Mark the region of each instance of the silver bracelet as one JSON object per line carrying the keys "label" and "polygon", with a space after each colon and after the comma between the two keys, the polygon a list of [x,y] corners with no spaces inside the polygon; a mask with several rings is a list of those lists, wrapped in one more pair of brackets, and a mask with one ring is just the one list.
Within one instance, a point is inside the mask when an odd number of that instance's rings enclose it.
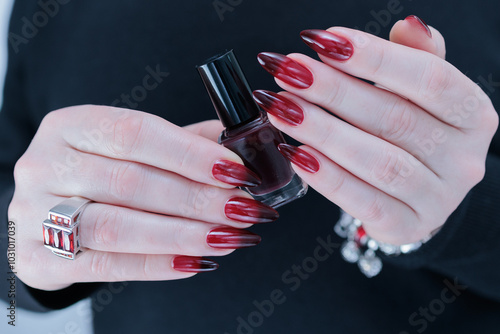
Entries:
{"label": "silver bracelet", "polygon": [[413,252],[417,250],[425,243],[431,239],[437,232],[437,230],[423,240],[417,242],[398,246],[377,241],[369,237],[366,233],[360,220],[355,218],[341,210],[341,214],[340,218],[334,227],[336,234],[343,238],[347,239],[341,246],[341,254],[345,261],[352,263],[357,263],[360,270],[364,275],[370,278],[379,274],[383,266],[381,259],[377,256],[376,252],[379,251],[388,256],[396,256]]}

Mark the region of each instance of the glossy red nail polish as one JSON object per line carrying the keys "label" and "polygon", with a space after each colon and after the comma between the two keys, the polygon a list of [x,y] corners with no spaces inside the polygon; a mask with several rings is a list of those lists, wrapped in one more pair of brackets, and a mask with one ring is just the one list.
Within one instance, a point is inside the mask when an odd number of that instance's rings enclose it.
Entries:
{"label": "glossy red nail polish", "polygon": [[269,52],[258,53],[258,60],[264,69],[275,77],[296,88],[303,89],[310,87],[313,82],[313,75],[308,69],[296,61],[281,54]]}
{"label": "glossy red nail polish", "polygon": [[202,272],[213,271],[217,269],[219,265],[215,262],[201,257],[178,256],[173,259],[172,264],[173,269],[184,272],[197,272],[195,273]]}
{"label": "glossy red nail polish", "polygon": [[257,245],[261,241],[261,237],[249,231],[226,227],[222,227],[211,230],[208,234],[206,241],[209,246],[214,248],[235,249],[250,247]]}
{"label": "glossy red nail polish", "polygon": [[252,199],[241,197],[233,197],[226,202],[224,210],[227,217],[234,220],[242,222],[255,224],[256,223],[266,223],[274,221],[280,217],[277,211],[270,207],[261,203],[261,202]]}
{"label": "glossy red nail polish", "polygon": [[339,35],[323,30],[310,29],[312,30],[303,30],[300,35],[304,42],[315,51],[320,54],[335,60],[344,61],[348,60],[353,55],[354,48],[351,42],[347,39]]}
{"label": "glossy red nail polish", "polygon": [[296,126],[302,123],[304,116],[302,108],[290,100],[280,95],[273,92],[262,90],[256,90],[253,94],[255,100],[261,108],[262,108],[268,113],[291,125]]}
{"label": "glossy red nail polish", "polygon": [[288,159],[293,163],[303,169],[311,173],[316,173],[320,167],[319,163],[316,158],[315,158],[307,152],[297,147],[287,144],[280,144],[278,147],[279,151]]}
{"label": "glossy red nail polish", "polygon": [[282,133],[275,128],[269,121],[266,113],[261,111],[252,97],[252,93],[244,75],[233,53],[230,51],[210,59],[203,65],[197,68],[210,96],[216,111],[225,129],[219,137],[219,143],[231,150],[240,156],[246,166],[260,177],[261,185],[243,188],[255,199],[267,205],[275,208],[303,196],[307,190],[307,186],[292,169],[290,162],[279,153],[277,146],[281,143],[285,143]]}
{"label": "glossy red nail polish", "polygon": [[235,186],[250,187],[254,187],[260,185],[261,181],[258,175],[257,175],[246,167],[240,164],[231,161],[225,160],[217,160],[212,169],[212,173],[214,177],[218,180]]}
{"label": "glossy red nail polish", "polygon": [[406,16],[405,21],[409,22],[413,25],[424,31],[428,36],[428,37],[432,38],[432,33],[429,27],[422,19],[415,15],[411,15],[407,17]]}

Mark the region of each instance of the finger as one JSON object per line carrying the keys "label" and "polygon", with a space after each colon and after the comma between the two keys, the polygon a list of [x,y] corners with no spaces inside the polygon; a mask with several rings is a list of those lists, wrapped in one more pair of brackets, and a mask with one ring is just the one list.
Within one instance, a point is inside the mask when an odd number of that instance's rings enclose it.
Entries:
{"label": "finger", "polygon": [[430,191],[437,191],[440,187],[441,181],[434,173],[405,151],[379,138],[365,132],[337,118],[333,117],[315,105],[305,101],[288,93],[282,93],[286,98],[293,101],[303,112],[303,121],[299,124],[294,126],[283,122],[269,114],[269,118],[275,127],[297,140],[314,148],[343,168],[362,180],[387,194],[400,200],[417,211],[423,208],[431,208],[435,205],[426,194]]}
{"label": "finger", "polygon": [[220,121],[216,120],[208,120],[210,121],[205,121],[185,126],[183,128],[193,133],[193,134],[201,136],[215,142],[217,142],[220,134],[224,129]]}
{"label": "finger", "polygon": [[485,93],[475,84],[449,63],[432,54],[387,41],[369,34],[347,28],[335,27],[327,31],[313,30],[302,32],[302,36],[306,43],[318,52],[323,62],[348,74],[377,83],[407,98],[439,119],[461,129],[477,129],[485,122],[486,110],[491,110],[491,103]]}
{"label": "finger", "polygon": [[58,129],[58,136],[62,136],[69,145],[81,151],[105,156],[117,159],[138,162],[180,174],[196,181],[221,187],[230,188],[228,184],[240,186],[254,186],[260,183],[259,177],[242,165],[242,160],[233,152],[205,138],[198,136],[159,117],[149,114],[126,109],[100,106],[78,106],[58,110],[49,114],[44,120],[43,131],[53,133],[54,129]]}
{"label": "finger", "polygon": [[[74,262],[55,256],[37,242],[25,243],[26,248],[23,253],[30,252],[30,266],[25,267],[18,275],[25,283],[33,287],[48,290],[57,290],[76,282],[106,282],[129,281],[152,281],[182,279],[190,277],[200,272],[214,271],[218,266],[216,262],[200,257],[191,257],[168,254],[169,255],[143,254],[134,254],[103,252],[90,249],[85,250]],[[43,277],[39,276],[40,271],[44,273]]]}
{"label": "finger", "polygon": [[[439,145],[448,140],[457,136],[461,132],[434,117],[411,102],[399,96],[352,77],[321,62],[300,54],[294,54],[287,57],[290,61],[296,61],[307,68],[314,76],[314,84],[307,89],[301,89],[290,87],[280,80],[278,84],[303,99],[322,107],[353,125],[373,135],[381,138],[407,151],[439,175],[447,168],[440,162],[435,160],[435,156],[442,153],[447,149],[445,145]],[[256,100],[265,110],[271,113],[279,109],[279,105],[286,105],[286,103],[277,103],[269,94],[256,91]],[[273,54],[275,58],[286,56]],[[289,110],[294,108],[285,108]]]}
{"label": "finger", "polygon": [[443,37],[438,30],[428,26],[422,19],[414,15],[410,15],[405,20],[401,20],[395,23],[390,32],[390,41],[399,44],[431,53],[445,60],[446,51],[444,38]]}
{"label": "finger", "polygon": [[274,221],[278,218],[278,213],[272,208],[252,199],[250,195],[239,189],[225,189],[193,181],[175,173],[138,163],[112,159],[100,156],[79,152],[80,165],[67,174],[61,180],[52,178],[47,179],[47,188],[58,195],[68,197],[77,195],[98,202],[134,208],[141,210],[220,224],[242,227],[242,223],[262,223]]}
{"label": "finger", "polygon": [[82,246],[96,250],[118,253],[159,254],[179,254],[193,256],[220,256],[229,254],[235,249],[254,246],[260,242],[260,237],[246,230],[238,229],[181,218],[161,215],[98,203],[90,203],[82,214],[81,221]]}
{"label": "finger", "polygon": [[292,162],[294,169],[303,180],[328,199],[353,216],[363,221],[365,229],[369,235],[377,240],[393,244],[403,244],[421,240],[427,231],[420,226],[418,217],[411,207],[397,199],[388,195],[345,170],[320,152],[308,146],[302,146],[298,148],[285,144],[286,146],[280,145],[280,151]]}

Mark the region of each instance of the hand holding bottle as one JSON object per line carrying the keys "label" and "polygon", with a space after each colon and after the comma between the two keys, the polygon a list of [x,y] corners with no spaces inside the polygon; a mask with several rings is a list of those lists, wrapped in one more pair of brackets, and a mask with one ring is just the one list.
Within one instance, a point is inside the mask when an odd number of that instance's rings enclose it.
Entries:
{"label": "hand holding bottle", "polygon": [[[30,286],[45,290],[61,289],[77,282],[140,280],[166,280],[190,277],[196,273],[217,269],[217,263],[201,257],[227,255],[237,248],[252,246],[260,242],[260,237],[242,229],[256,223],[271,222],[279,216],[275,210],[254,200],[245,192],[233,187],[238,186],[252,187],[260,183],[259,177],[246,168],[236,154],[213,141],[223,128],[218,121],[208,121],[181,128],[159,117],[137,111],[101,106],[75,106],[51,112],[43,120],[30,146],[17,163],[15,169],[16,188],[9,210],[9,219],[17,224],[18,264],[16,270],[20,279]],[[42,245],[42,221],[47,218],[48,210],[65,199],[73,196],[78,196],[92,200],[81,215],[81,243],[86,249],[74,262],[55,256]]]}
{"label": "hand holding bottle", "polygon": [[[397,245],[417,242],[441,227],[475,184],[483,178],[485,171],[485,161],[489,145],[498,125],[498,117],[487,95],[473,82],[444,59],[445,49],[444,39],[438,31],[428,27],[418,17],[412,16],[394,25],[390,42],[366,33],[336,26],[327,30],[307,30],[301,33],[302,39],[319,54],[321,62],[301,54],[282,55],[273,53],[259,54],[259,60],[266,70],[275,76],[277,83],[287,91],[279,94],[265,91],[255,91],[255,98],[270,115],[271,121],[277,128],[305,144],[302,148],[283,147],[282,151],[295,165],[296,172],[312,187],[353,216],[361,220],[368,235],[376,240]],[[373,86],[357,78],[364,79],[378,84]]]}

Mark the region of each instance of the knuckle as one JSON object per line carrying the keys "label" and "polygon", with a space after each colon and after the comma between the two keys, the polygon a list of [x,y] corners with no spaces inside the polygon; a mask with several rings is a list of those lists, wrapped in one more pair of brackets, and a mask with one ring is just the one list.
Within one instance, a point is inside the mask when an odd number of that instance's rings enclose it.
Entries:
{"label": "knuckle", "polygon": [[155,264],[155,256],[150,254],[146,254],[148,255],[144,255],[142,262],[142,274],[144,278],[153,278],[157,276],[158,268],[157,264]]}
{"label": "knuckle", "polygon": [[114,162],[110,168],[108,176],[108,185],[107,190],[109,194],[117,199],[128,201],[133,200],[142,186],[144,178],[139,166],[134,163],[130,162],[118,161],[120,162]]}
{"label": "knuckle", "polygon": [[198,217],[202,216],[205,210],[210,204],[210,199],[211,197],[207,195],[210,194],[212,187],[208,185],[202,185],[193,182],[189,187],[187,194],[186,202],[187,208],[190,208],[190,212],[192,216]]}
{"label": "knuckle", "polygon": [[464,179],[468,181],[468,183],[472,185],[473,186],[480,182],[483,178],[484,178],[486,169],[485,168],[485,161],[475,160],[465,164],[462,172],[464,176]]}
{"label": "knuckle", "polygon": [[378,183],[391,184],[402,175],[402,173],[405,168],[405,163],[403,157],[398,153],[392,150],[388,150],[379,155],[376,162],[373,166],[371,173],[371,177]]}
{"label": "knuckle", "polygon": [[491,103],[491,101],[488,101],[488,106],[485,112],[482,113],[482,123],[486,132],[490,134],[494,134],[498,130],[499,122],[499,116],[497,112],[495,110]]}
{"label": "knuckle", "polygon": [[335,179],[334,181],[326,191],[325,196],[327,199],[332,200],[338,196],[338,194],[342,193],[342,189],[346,183],[347,179],[347,175],[344,173],[340,173]]}
{"label": "knuckle", "polygon": [[98,281],[108,281],[111,279],[110,275],[114,271],[110,270],[112,268],[111,263],[111,257],[110,253],[104,252],[94,252],[90,261],[90,272],[93,277]]}
{"label": "knuckle", "polygon": [[318,139],[318,144],[320,148],[331,147],[335,145],[336,126],[335,121],[336,123],[336,120],[332,120],[327,122],[319,129],[318,129],[320,132],[318,136],[319,140]]}
{"label": "knuckle", "polygon": [[414,112],[416,111],[410,105],[398,99],[387,104],[380,119],[380,123],[378,127],[380,129],[379,136],[390,141],[398,142],[407,141],[411,136],[415,129],[417,121]]}
{"label": "knuckle", "polygon": [[36,165],[25,153],[16,163],[14,169],[14,179],[16,185],[27,183],[33,178],[33,173],[36,169]]}
{"label": "knuckle", "polygon": [[168,246],[169,253],[176,254],[185,254],[189,248],[185,238],[186,226],[182,220],[176,223],[169,227]]}
{"label": "knuckle", "polygon": [[391,64],[391,59],[390,59],[392,52],[387,52],[384,46],[378,45],[377,43],[372,45],[373,49],[372,55],[371,59],[372,63],[370,67],[370,75],[374,77],[374,78],[378,78],[384,75],[388,68],[390,68],[389,64]]}
{"label": "knuckle", "polygon": [[337,107],[342,104],[345,99],[347,92],[346,87],[348,86],[340,83],[331,83],[325,87],[327,91],[319,95],[324,96],[321,105],[327,108],[333,108]]}
{"label": "knuckle", "polygon": [[140,137],[144,130],[144,118],[139,115],[135,115],[124,117],[120,117],[113,123],[112,127],[111,136],[108,149],[114,155],[118,157],[124,157],[133,154],[137,147]]}
{"label": "knuckle", "polygon": [[191,157],[199,155],[195,152],[193,151],[197,149],[197,147],[193,141],[189,140],[184,147],[182,152],[180,152],[180,156],[179,167],[180,170],[185,171],[185,175],[189,174],[190,169],[192,165]]}
{"label": "knuckle", "polygon": [[363,210],[364,213],[363,220],[367,222],[372,223],[377,225],[377,229],[381,230],[385,230],[389,228],[393,225],[387,218],[383,202],[379,193],[376,194]]}
{"label": "knuckle", "polygon": [[425,100],[433,102],[442,99],[443,94],[448,90],[451,84],[451,78],[453,77],[449,67],[447,66],[445,62],[435,59],[428,61],[425,69],[422,72],[418,86],[418,96]]}
{"label": "knuckle", "polygon": [[40,124],[40,128],[45,129],[45,128],[52,129],[58,125],[58,121],[63,118],[63,114],[65,113],[65,108],[61,109],[60,109],[52,111],[46,114],[43,118]]}
{"label": "knuckle", "polygon": [[98,210],[94,221],[94,227],[92,233],[93,242],[99,248],[108,249],[112,249],[116,246],[120,236],[119,231],[120,222],[123,221],[123,216],[119,210],[114,208],[106,207]]}

